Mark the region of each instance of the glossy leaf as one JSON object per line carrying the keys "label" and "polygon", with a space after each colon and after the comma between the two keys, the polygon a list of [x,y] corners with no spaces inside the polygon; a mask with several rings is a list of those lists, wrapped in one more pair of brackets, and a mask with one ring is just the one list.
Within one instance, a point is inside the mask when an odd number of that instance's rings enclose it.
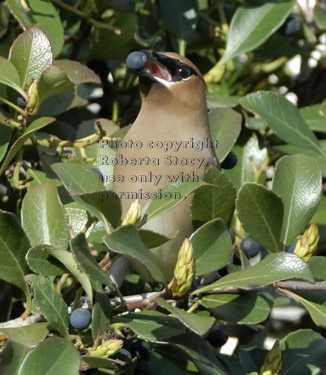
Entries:
{"label": "glossy leaf", "polygon": [[309,126],[311,130],[315,131],[326,132],[326,115],[325,110],[323,104],[315,104],[317,105],[312,105],[308,107],[304,107],[299,110],[302,117],[308,125]]}
{"label": "glossy leaf", "polygon": [[[320,154],[316,154],[316,152],[310,148],[305,148],[289,144],[285,144],[275,147],[275,148],[283,153],[290,155],[302,154],[310,156],[316,159],[318,163],[320,169],[322,173],[323,177],[326,177],[326,165],[324,157]],[[318,143],[319,147],[326,153],[326,140],[319,140]]]}
{"label": "glossy leaf", "polygon": [[95,296],[94,304],[92,312],[92,336],[95,343],[98,340],[99,336],[105,334],[109,327],[112,311],[110,300],[106,293],[102,293],[98,292]]}
{"label": "glossy leaf", "polygon": [[209,112],[209,116],[210,130],[212,138],[213,139],[218,141],[218,146],[215,150],[215,153],[219,161],[222,162],[231,150],[237,139],[240,133],[241,127],[242,119],[241,115],[237,112],[231,109],[219,108],[215,108]]}
{"label": "glossy leaf", "polygon": [[178,319],[182,323],[188,328],[195,333],[199,335],[203,335],[208,332],[213,325],[215,321],[214,317],[202,316],[193,313],[189,313],[183,310],[173,306],[165,301],[163,298],[157,298],[157,302],[159,306],[168,311]]}
{"label": "glossy leaf", "polygon": [[16,342],[9,340],[7,340],[5,347],[2,354],[1,363],[1,370],[4,374],[9,375],[17,375],[20,368],[26,356],[31,350],[30,348],[26,346]]}
{"label": "glossy leaf", "polygon": [[8,152],[0,169],[0,175],[5,171],[9,164],[16,155],[28,138],[30,138],[35,132],[55,121],[55,118],[49,117],[42,117],[38,119],[37,119],[30,124],[24,132],[14,143],[10,148]]}
{"label": "glossy leaf", "polygon": [[68,229],[68,220],[64,209],[59,200],[55,181],[51,181],[37,186],[30,190],[24,197],[22,207],[22,225],[32,245],[33,246],[42,245],[44,244],[56,247],[66,248],[68,245],[69,234]]}
{"label": "glossy leaf", "polygon": [[181,182],[171,183],[164,188],[162,190],[158,195],[158,197],[153,200],[148,207],[146,213],[146,219],[149,220],[154,217],[172,208],[185,199],[191,199],[187,196],[200,188],[204,189],[215,187],[202,181],[194,182]]}
{"label": "glossy leaf", "polygon": [[20,327],[4,328],[0,326],[1,331],[11,340],[21,344],[29,348],[31,348],[35,346],[47,336],[49,332],[48,327],[48,322],[39,322],[41,323],[36,323]]}
{"label": "glossy leaf", "polygon": [[[5,124],[3,124],[0,120],[0,164],[5,155],[11,138],[12,132],[12,128],[9,126]],[[1,62],[1,58],[0,60]],[[1,118],[1,114],[0,116]]]}
{"label": "glossy leaf", "polygon": [[318,326],[325,328],[326,326],[326,306],[310,301],[304,298],[297,294],[288,291],[289,295],[304,306],[309,313],[314,323]]}
{"label": "glossy leaf", "polygon": [[50,338],[40,343],[34,350],[30,352],[24,361],[17,375],[33,374],[34,375],[79,375],[80,357],[77,350],[73,344],[68,341],[57,337],[53,338]]}
{"label": "glossy leaf", "polygon": [[273,191],[268,190],[265,186],[252,183],[245,183],[239,191],[236,203],[236,208],[238,217],[245,230],[252,238],[263,246],[268,248],[275,252],[279,251],[279,244],[282,227],[283,207],[283,203],[280,197],[276,195]]}
{"label": "glossy leaf", "polygon": [[152,341],[160,341],[165,340],[171,337],[179,335],[185,332],[185,326],[179,321],[177,319],[157,311],[149,310],[148,311],[144,310],[144,311],[138,313],[132,312],[115,318],[115,321],[124,323],[133,330],[136,334],[145,339]]}
{"label": "glossy leaf", "polygon": [[91,253],[86,239],[84,234],[82,232],[70,241],[73,254],[81,268],[83,270],[93,279],[104,285],[109,285],[113,283],[107,273],[103,271],[96,261],[94,257]]}
{"label": "glossy leaf", "polygon": [[83,83],[95,83],[100,84],[101,82],[98,76],[90,69],[86,66],[76,61],[71,60],[67,59],[62,59],[58,60],[55,60],[53,64],[64,72],[72,83],[76,85]]}
{"label": "glossy leaf", "polygon": [[221,319],[234,322],[238,324],[257,324],[267,319],[271,309],[270,303],[262,296],[256,293],[252,292],[251,293],[235,294],[219,294],[203,296],[200,302],[203,306],[207,308],[215,315],[217,319]]}
{"label": "glossy leaf", "polygon": [[166,279],[160,268],[160,264],[159,259],[156,258],[143,243],[135,227],[131,225],[127,225],[119,228],[114,231],[106,236],[104,240],[108,247],[116,252],[127,255],[137,260],[147,268],[154,280],[166,284]]}
{"label": "glossy leaf", "polygon": [[282,356],[282,374],[286,375],[290,375],[294,374],[299,375],[304,375],[312,373],[309,367],[313,365],[319,368],[324,367],[326,352],[326,340],[322,336],[322,335],[310,329],[300,329],[300,330],[290,333],[280,341],[280,344]]}
{"label": "glossy leaf", "polygon": [[28,272],[28,266],[25,259],[25,256],[30,246],[29,241],[20,224],[17,218],[14,214],[0,210],[0,256],[1,260],[0,265],[0,278],[15,285],[24,291],[26,297],[30,302],[30,295],[28,287],[23,276]]}
{"label": "glossy leaf", "polygon": [[27,263],[33,272],[49,276],[57,276],[61,275],[67,271],[56,259],[52,257],[50,253],[47,251],[45,246],[39,245],[40,246],[33,247],[29,250],[26,256]]}
{"label": "glossy leaf", "polygon": [[232,151],[236,154],[238,161],[235,167],[231,169],[222,171],[229,178],[233,185],[237,190],[242,186],[244,182],[255,182],[255,169],[259,171],[262,167],[268,156],[267,149],[260,144],[255,133],[246,133],[241,135],[237,143],[233,148]]}
{"label": "glossy leaf", "polygon": [[114,360],[110,358],[99,357],[95,357],[87,355],[83,355],[85,356],[82,356],[82,360],[87,364],[87,368],[105,368],[107,369],[118,370],[118,366],[116,364],[115,360]]}
{"label": "glossy leaf", "polygon": [[314,19],[318,26],[321,30],[325,30],[326,28],[326,10],[324,5],[322,4],[317,4],[319,3],[315,4],[313,11],[314,17]]}
{"label": "glossy leaf", "polygon": [[197,1],[193,0],[180,0],[176,2],[167,2],[163,0],[160,0],[160,6],[162,13],[164,21],[169,31],[173,33],[178,39],[187,39],[192,33],[196,26],[198,19],[198,8]]}
{"label": "glossy leaf", "polygon": [[289,245],[295,240],[296,236],[302,232],[317,209],[321,196],[322,183],[321,178],[321,174],[317,163],[315,159],[311,157],[303,155],[295,155],[293,156],[287,156],[280,159],[277,164],[273,181],[273,191],[281,197],[284,204],[284,214],[281,238],[281,242],[285,245]]}
{"label": "glossy leaf", "polygon": [[262,117],[281,139],[288,143],[307,148],[310,148],[319,154],[326,158],[326,154],[319,146],[316,137],[302,118],[299,111],[296,106],[280,94],[274,92],[260,91],[255,93],[249,94],[240,100],[240,104],[244,106],[246,109],[255,113]]}
{"label": "glossy leaf", "polygon": [[66,188],[71,195],[76,195],[94,192],[101,191],[101,192],[105,190],[102,182],[98,176],[94,171],[91,165],[87,163],[83,164],[76,163],[70,162],[72,163],[56,163],[51,166],[60,179],[64,184]]}
{"label": "glossy leaf", "polygon": [[232,273],[225,276],[221,279],[196,291],[198,293],[211,290],[210,289],[227,286],[231,286],[247,290],[249,290],[253,287],[262,287],[273,283],[280,280],[296,278],[313,282],[314,280],[307,264],[294,254],[281,252],[269,255],[257,264],[251,267],[241,271]]}
{"label": "glossy leaf", "polygon": [[78,266],[71,253],[66,250],[52,249],[47,251],[51,256],[55,258],[65,266],[75,278],[79,281],[89,298],[91,305],[93,302],[93,291],[91,282],[87,274],[78,268]]}
{"label": "glossy leaf", "polygon": [[207,375],[227,375],[221,364],[218,360],[215,353],[206,341],[201,337],[192,333],[181,335],[169,339],[169,344],[175,346],[185,352],[195,364],[198,369],[200,373]]}
{"label": "glossy leaf", "polygon": [[19,76],[16,68],[11,62],[6,59],[2,57],[0,57],[0,83],[4,84],[12,88],[22,95],[25,96],[25,92],[21,89],[20,77]]}
{"label": "glossy leaf", "polygon": [[26,83],[31,80],[35,81],[39,79],[44,71],[51,65],[53,60],[51,46],[47,36],[44,33],[38,26],[32,26],[17,37],[11,48],[9,55],[9,60],[17,69],[20,79],[21,88],[25,88]]}
{"label": "glossy leaf", "polygon": [[232,184],[226,176],[216,168],[212,167],[206,171],[204,181],[217,186],[217,188],[199,190],[195,192],[192,202],[191,210],[192,212],[192,219],[197,221],[206,222],[216,218],[221,218],[227,224],[229,223],[233,215],[235,203],[236,191]]}
{"label": "glossy leaf", "polygon": [[150,230],[141,229],[137,231],[142,241],[149,249],[157,247],[162,245],[168,241],[174,237],[172,236],[169,238],[165,236],[155,232],[150,231]]}
{"label": "glossy leaf", "polygon": [[193,247],[196,264],[196,275],[201,275],[221,269],[229,262],[232,251],[232,245],[230,236],[227,228],[221,219],[215,219],[215,220],[208,222],[195,231],[190,238]]}
{"label": "glossy leaf", "polygon": [[60,18],[53,4],[49,1],[29,0],[27,5],[28,9],[24,7],[23,2],[12,0],[7,1],[8,6],[12,11],[14,16],[25,30],[26,29],[33,25],[37,24],[45,33],[49,38],[54,56],[57,56],[61,51],[64,41],[64,32]]}
{"label": "glossy leaf", "polygon": [[275,2],[253,1],[238,7],[231,21],[229,34],[225,53],[219,63],[224,63],[230,59],[252,50],[262,44],[274,31],[278,29],[285,20],[291,11],[296,1],[293,0],[289,1]]}
{"label": "glossy leaf", "polygon": [[32,283],[32,287],[34,291],[34,297],[33,301],[42,315],[43,315],[50,324],[52,328],[59,332],[63,337],[69,338],[68,328],[68,314],[67,310],[68,308],[61,295],[55,290],[55,286],[50,280],[43,276],[39,276],[30,274],[26,276],[28,280]]}

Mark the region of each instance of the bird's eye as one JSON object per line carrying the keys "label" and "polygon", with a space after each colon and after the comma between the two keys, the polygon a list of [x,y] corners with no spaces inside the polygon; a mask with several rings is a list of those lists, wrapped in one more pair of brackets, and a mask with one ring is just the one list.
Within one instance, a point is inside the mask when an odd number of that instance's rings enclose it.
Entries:
{"label": "bird's eye", "polygon": [[191,76],[191,72],[190,68],[186,66],[182,66],[177,69],[177,75],[183,79],[188,78]]}

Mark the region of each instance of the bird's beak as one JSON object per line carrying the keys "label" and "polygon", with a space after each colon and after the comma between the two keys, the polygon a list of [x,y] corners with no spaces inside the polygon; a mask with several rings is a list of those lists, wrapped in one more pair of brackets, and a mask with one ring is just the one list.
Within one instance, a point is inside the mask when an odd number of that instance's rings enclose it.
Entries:
{"label": "bird's beak", "polygon": [[133,52],[128,56],[126,63],[128,68],[136,74],[142,77],[146,77],[150,79],[164,84],[173,81],[172,76],[168,69],[162,62],[165,59],[160,54],[146,50],[139,51]]}

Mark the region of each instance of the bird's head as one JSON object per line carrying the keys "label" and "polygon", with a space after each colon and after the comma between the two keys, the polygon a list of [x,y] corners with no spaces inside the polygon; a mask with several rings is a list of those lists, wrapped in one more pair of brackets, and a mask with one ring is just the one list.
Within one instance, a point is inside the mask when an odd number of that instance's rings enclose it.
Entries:
{"label": "bird's head", "polygon": [[146,50],[131,52],[126,61],[128,68],[140,77],[140,87],[143,100],[164,104],[165,101],[170,101],[187,106],[197,107],[196,105],[206,107],[205,94],[205,83],[201,74],[197,67],[188,59],[178,54],[171,52],[153,52]]}

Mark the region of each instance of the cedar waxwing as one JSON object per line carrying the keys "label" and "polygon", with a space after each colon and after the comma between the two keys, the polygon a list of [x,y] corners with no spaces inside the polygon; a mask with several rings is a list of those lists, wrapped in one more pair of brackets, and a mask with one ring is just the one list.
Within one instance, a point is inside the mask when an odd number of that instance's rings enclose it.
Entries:
{"label": "cedar waxwing", "polygon": [[[127,67],[139,76],[142,105],[139,113],[132,127],[124,138],[123,146],[118,149],[116,156],[117,163],[114,168],[114,176],[124,176],[124,181],[115,183],[114,190],[122,200],[124,216],[134,199],[139,198],[144,212],[151,202],[152,194],[158,192],[171,182],[182,180],[195,181],[202,180],[207,167],[212,165],[219,166],[214,151],[215,145],[212,140],[210,134],[205,94],[205,83],[201,74],[194,64],[187,59],[175,53],[167,52],[156,53],[145,50],[131,53],[127,59]],[[187,196],[183,201],[173,208],[147,222],[143,228],[162,234],[168,237],[178,234],[174,238],[163,245],[151,250],[157,257],[162,270],[168,281],[172,278],[179,248],[185,237],[189,237],[193,230],[191,219],[191,197]],[[135,267],[144,277],[144,270]]]}

